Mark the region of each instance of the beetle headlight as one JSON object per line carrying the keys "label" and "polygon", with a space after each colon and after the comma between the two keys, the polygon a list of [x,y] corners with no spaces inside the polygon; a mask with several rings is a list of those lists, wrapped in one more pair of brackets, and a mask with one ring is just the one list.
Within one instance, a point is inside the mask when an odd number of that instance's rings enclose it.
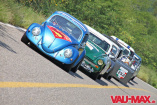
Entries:
{"label": "beetle headlight", "polygon": [[41,32],[41,31],[40,27],[35,27],[34,29],[33,27],[32,33],[35,37],[36,36],[40,34]]}
{"label": "beetle headlight", "polygon": [[98,65],[101,65],[99,66],[103,65],[104,61],[103,63],[103,60],[99,59],[101,60],[98,60]]}
{"label": "beetle headlight", "polygon": [[73,54],[72,49],[66,49],[64,53],[65,58],[70,58],[72,55]]}

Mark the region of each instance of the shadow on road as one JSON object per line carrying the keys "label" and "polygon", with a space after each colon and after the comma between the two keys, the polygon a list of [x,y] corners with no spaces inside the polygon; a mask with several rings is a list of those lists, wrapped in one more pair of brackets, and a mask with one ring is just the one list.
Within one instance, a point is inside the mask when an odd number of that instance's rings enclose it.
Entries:
{"label": "shadow on road", "polygon": [[81,79],[85,79],[84,78],[80,76],[77,72],[75,73],[70,71],[69,74],[73,76],[73,77],[77,77]]}
{"label": "shadow on road", "polygon": [[[119,88],[120,90],[129,95],[131,95],[125,91],[125,90],[121,88],[114,82],[110,80],[106,80],[109,82],[113,84]],[[130,87],[126,84],[121,83],[123,82],[118,81],[120,83],[124,86],[126,87]],[[114,79],[113,77],[112,79]]]}
{"label": "shadow on road", "polygon": [[[101,80],[98,79],[96,80],[94,80],[94,81],[103,86],[108,86],[108,84],[100,79]],[[84,70],[81,66],[79,70],[86,75],[92,79],[92,76],[91,78],[90,73],[85,70]]]}
{"label": "shadow on road", "polygon": [[108,84],[102,80],[100,79],[101,80],[98,79],[94,81],[96,82],[103,86],[108,86]]}
{"label": "shadow on road", "polygon": [[64,64],[61,63],[63,62],[60,62],[53,58],[48,56],[35,47],[36,46],[30,45],[26,45],[36,52],[45,58],[50,61],[61,69],[68,73],[69,74],[74,77],[79,77],[77,78],[83,79],[83,77],[81,77],[78,73],[77,75],[77,71],[76,73],[70,72],[72,71],[68,72],[65,70],[64,69]]}
{"label": "shadow on road", "polygon": [[132,80],[131,80],[133,83],[138,84],[136,81]]}
{"label": "shadow on road", "polygon": [[133,86],[135,84],[131,83],[131,82],[130,80],[128,83]]}
{"label": "shadow on road", "polygon": [[9,34],[7,29],[1,25],[0,26],[0,31],[1,29],[0,33],[1,31],[0,35],[1,37],[8,38],[12,40],[17,43],[19,42],[15,41],[17,40],[13,38],[11,34]]}
{"label": "shadow on road", "polygon": [[16,54],[17,54],[11,47],[4,43],[5,42],[0,41],[0,47],[7,49],[7,50]]}
{"label": "shadow on road", "polygon": [[[1,25],[0,26],[0,36],[4,38],[8,38],[16,42],[18,42],[13,38],[12,38],[10,34],[6,32],[8,31],[5,29],[6,28]],[[7,50],[16,54],[16,53],[10,46],[5,43],[1,41],[0,42],[0,47],[7,49]],[[9,40],[8,41],[9,43]]]}
{"label": "shadow on road", "polygon": [[131,79],[128,83],[131,85],[138,84],[136,81],[132,80]]}
{"label": "shadow on road", "polygon": [[[121,84],[126,87],[129,87],[129,85],[125,84],[120,81],[119,82],[116,78],[115,80],[117,81]],[[119,86],[111,80],[107,80],[106,78],[107,81],[117,86]],[[113,77],[112,79],[114,79]]]}

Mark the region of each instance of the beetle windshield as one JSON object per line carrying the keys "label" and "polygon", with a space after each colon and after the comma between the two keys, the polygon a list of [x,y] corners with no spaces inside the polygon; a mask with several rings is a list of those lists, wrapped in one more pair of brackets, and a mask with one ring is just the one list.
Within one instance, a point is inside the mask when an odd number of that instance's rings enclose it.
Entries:
{"label": "beetle windshield", "polygon": [[102,40],[91,33],[89,33],[89,39],[87,40],[90,40],[96,44],[100,47],[107,52],[108,52],[108,51],[110,47],[110,46],[106,41]]}
{"label": "beetle windshield", "polygon": [[68,20],[63,17],[59,16],[60,15],[56,15],[54,16],[49,20],[54,24],[52,25],[57,25],[64,30],[72,35],[75,39],[80,40],[80,39],[82,35],[82,31],[74,24]]}

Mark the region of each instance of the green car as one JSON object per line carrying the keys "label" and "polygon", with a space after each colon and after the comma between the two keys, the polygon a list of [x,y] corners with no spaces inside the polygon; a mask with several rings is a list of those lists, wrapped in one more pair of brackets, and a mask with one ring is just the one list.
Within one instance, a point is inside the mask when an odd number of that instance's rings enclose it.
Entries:
{"label": "green car", "polygon": [[106,53],[106,50],[107,52],[110,48],[110,45],[104,40],[103,39],[104,36],[92,28],[86,25],[87,29],[88,27],[89,33],[89,37],[85,47],[86,53],[85,57],[81,65],[81,67],[82,67],[89,72],[91,76],[94,80],[98,79],[102,79],[101,78],[104,74],[109,68],[111,64],[111,60]]}

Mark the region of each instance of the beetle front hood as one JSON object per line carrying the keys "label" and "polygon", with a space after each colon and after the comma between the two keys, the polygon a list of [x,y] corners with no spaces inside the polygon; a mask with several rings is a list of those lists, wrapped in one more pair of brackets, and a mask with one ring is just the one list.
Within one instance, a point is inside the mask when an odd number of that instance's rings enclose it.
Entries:
{"label": "beetle front hood", "polygon": [[42,46],[43,50],[47,52],[48,53],[53,53],[62,49],[70,45],[74,45],[79,44],[77,40],[73,38],[70,34],[61,29],[59,26],[55,25],[54,25],[51,23],[45,23],[44,26],[44,31],[42,39]]}
{"label": "beetle front hood", "polygon": [[105,55],[105,51],[102,50],[99,46],[95,44],[91,41],[87,40],[89,41],[86,43],[85,51],[86,49],[86,56],[92,60],[94,61],[96,59],[101,56]]}

